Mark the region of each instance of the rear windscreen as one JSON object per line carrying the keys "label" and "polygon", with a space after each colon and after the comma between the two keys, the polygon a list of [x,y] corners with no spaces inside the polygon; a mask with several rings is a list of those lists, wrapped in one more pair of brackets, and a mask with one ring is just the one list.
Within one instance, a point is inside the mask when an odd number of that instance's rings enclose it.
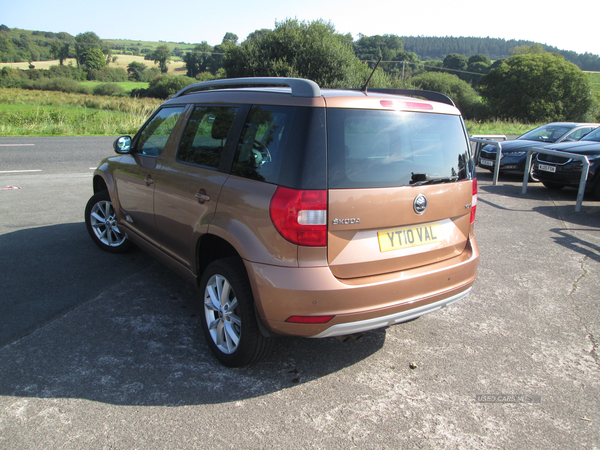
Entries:
{"label": "rear windscreen", "polygon": [[469,149],[460,116],[425,113],[345,109],[327,109],[328,134],[328,183],[330,189],[364,188],[375,188],[408,186],[428,180],[457,181],[468,177],[469,157]]}

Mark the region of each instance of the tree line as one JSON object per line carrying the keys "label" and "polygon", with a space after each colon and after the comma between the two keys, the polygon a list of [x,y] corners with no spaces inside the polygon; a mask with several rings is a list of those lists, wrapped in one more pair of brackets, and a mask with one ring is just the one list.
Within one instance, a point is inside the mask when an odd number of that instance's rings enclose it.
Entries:
{"label": "tree line", "polygon": [[[509,58],[514,47],[528,47],[537,43],[525,40],[506,40],[502,38],[402,36],[390,35],[394,38],[390,42],[392,50],[397,41],[402,41],[404,51],[415,54],[420,61],[442,60],[449,54],[455,53],[470,57],[477,54],[483,54],[492,60]],[[0,62],[28,62],[58,59],[61,51],[65,57],[65,49],[73,49],[75,37],[65,32],[55,33],[51,32],[23,30],[0,25]],[[582,54],[539,43],[546,52],[560,54],[583,70],[600,71],[600,56],[587,52]],[[114,53],[149,56],[157,47],[148,43],[113,40],[102,40],[104,47]],[[183,58],[191,45],[181,42],[171,49],[172,55]],[[203,52],[220,53],[222,44],[213,47],[203,42],[200,45]],[[361,41],[369,36],[360,36],[354,43],[356,54],[362,59]],[[254,38],[258,34],[270,31],[265,29],[254,32],[247,39]],[[352,36],[346,35],[352,41]]]}
{"label": "tree line", "polygon": [[[211,47],[204,41],[183,54],[188,76],[172,76],[166,74],[173,53],[165,43],[160,45],[146,57],[155,62],[156,67],[148,68],[144,63],[132,62],[126,70],[110,68],[111,52],[93,32],[87,32],[76,36],[72,45],[78,68],[65,69],[62,65],[47,71],[30,70],[18,72],[4,67],[0,73],[0,85],[7,86],[19,77],[49,77],[70,70],[75,75],[92,79],[117,75],[137,80],[150,80],[150,88],[133,91],[132,95],[166,98],[190,83],[216,78],[264,76],[301,77],[315,80],[321,87],[344,88],[360,88],[370,78],[371,87],[406,87],[439,91],[450,96],[466,118],[484,120],[492,118],[513,119],[529,122],[566,120],[571,121],[600,121],[599,99],[592,92],[588,77],[575,65],[559,54],[548,52],[540,44],[512,47],[510,57],[493,61],[483,53],[467,56],[457,53],[447,54],[442,61],[421,61],[417,54],[406,49],[402,38],[394,35],[362,36],[355,42],[351,35],[338,33],[330,22],[319,20],[311,22],[290,19],[277,23],[273,30],[257,30],[240,44],[235,34],[227,33],[219,46]],[[24,83],[32,89],[45,83]]]}

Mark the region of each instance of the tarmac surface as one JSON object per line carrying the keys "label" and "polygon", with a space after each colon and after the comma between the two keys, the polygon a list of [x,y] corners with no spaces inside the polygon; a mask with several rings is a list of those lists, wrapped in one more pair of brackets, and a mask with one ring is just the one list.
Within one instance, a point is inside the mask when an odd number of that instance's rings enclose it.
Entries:
{"label": "tarmac surface", "polygon": [[[250,368],[230,369],[218,364],[207,348],[198,322],[200,314],[197,291],[137,249],[126,255],[105,254],[90,241],[83,222],[83,209],[91,193],[91,167],[111,151],[109,138],[0,139],[0,449],[316,448],[497,449],[600,448],[600,202],[586,196],[581,213],[574,213],[576,190],[550,191],[534,182],[522,196],[520,179],[504,177],[493,187],[490,172],[478,172],[479,194],[475,230],[481,254],[478,279],[469,297],[451,306],[407,323],[370,332],[358,340],[279,338],[272,357]],[[7,146],[32,142],[47,158],[37,155],[41,169],[23,167],[28,158]],[[80,148],[81,162],[59,156],[72,153]],[[12,169],[38,170],[42,172],[7,172]]]}

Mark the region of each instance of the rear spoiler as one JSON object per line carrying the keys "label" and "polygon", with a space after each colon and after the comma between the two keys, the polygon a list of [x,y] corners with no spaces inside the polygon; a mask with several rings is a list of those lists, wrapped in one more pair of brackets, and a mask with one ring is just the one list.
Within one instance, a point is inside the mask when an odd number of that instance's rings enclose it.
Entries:
{"label": "rear spoiler", "polygon": [[[426,90],[410,89],[377,88],[369,88],[369,92],[372,92],[388,94],[404,96],[422,97],[428,100],[447,104],[456,107],[452,99],[444,94],[438,92]],[[363,91],[363,89],[348,89],[355,91]]]}

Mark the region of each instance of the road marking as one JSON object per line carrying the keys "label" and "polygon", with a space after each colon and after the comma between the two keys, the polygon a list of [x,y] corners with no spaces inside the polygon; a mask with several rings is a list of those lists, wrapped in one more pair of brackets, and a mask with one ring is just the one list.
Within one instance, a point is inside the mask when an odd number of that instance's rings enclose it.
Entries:
{"label": "road marking", "polygon": [[40,172],[43,170],[39,169],[33,169],[31,170],[16,170],[0,171],[0,173],[19,173],[36,172]]}
{"label": "road marking", "polygon": [[0,147],[4,147],[19,146],[35,146],[35,144],[0,144]]}

